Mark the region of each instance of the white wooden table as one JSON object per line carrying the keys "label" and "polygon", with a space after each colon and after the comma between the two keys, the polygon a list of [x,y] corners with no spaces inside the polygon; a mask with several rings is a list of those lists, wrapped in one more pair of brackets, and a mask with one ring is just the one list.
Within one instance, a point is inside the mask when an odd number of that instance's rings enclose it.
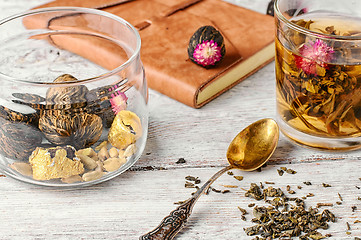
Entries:
{"label": "white wooden table", "polygon": [[[26,184],[5,176],[0,177],[0,239],[135,239],[157,226],[161,219],[177,206],[174,202],[189,198],[194,189],[184,188],[185,176],[191,175],[199,178],[204,182],[219,169],[227,165],[225,155],[228,145],[237,133],[252,122],[265,117],[275,118],[275,99],[274,62],[267,66],[240,84],[200,109],[193,109],[151,90],[149,103],[150,121],[148,141],[144,154],[131,170],[105,183],[81,189],[62,190]],[[287,184],[297,193],[293,196],[303,197],[312,192],[316,196],[305,199],[306,205],[315,207],[318,202],[333,203],[333,207],[327,207],[337,216],[337,222],[331,223],[329,229],[321,232],[333,234],[330,239],[353,239],[361,236],[361,223],[354,222],[361,219],[361,201],[357,199],[361,194],[361,151],[336,153],[320,152],[296,146],[281,135],[278,147],[265,168],[260,172],[242,172],[234,169],[233,174],[244,176],[244,180],[238,181],[226,174],[212,185],[218,189],[226,189],[223,185],[237,185],[230,193],[224,194],[213,192],[200,198],[186,227],[182,230],[176,239],[253,239],[245,234],[243,227],[250,227],[252,215],[248,204],[257,201],[244,197],[245,190],[253,183],[272,181],[285,192]],[[0,0],[0,18],[17,13],[47,2],[47,0]],[[295,175],[290,174],[278,175],[277,170],[281,167],[291,168],[297,171]],[[233,0],[237,3],[248,3],[250,7],[258,8],[259,1]],[[250,212],[243,222],[238,206]],[[343,197],[342,205],[335,204],[339,201],[338,193]],[[186,163],[176,164],[178,158],[184,158]],[[321,183],[329,183],[332,187],[324,188]],[[304,181],[311,181],[311,186],[303,185]],[[346,222],[350,224],[351,230],[347,230]],[[299,184],[303,189],[298,189]]]}

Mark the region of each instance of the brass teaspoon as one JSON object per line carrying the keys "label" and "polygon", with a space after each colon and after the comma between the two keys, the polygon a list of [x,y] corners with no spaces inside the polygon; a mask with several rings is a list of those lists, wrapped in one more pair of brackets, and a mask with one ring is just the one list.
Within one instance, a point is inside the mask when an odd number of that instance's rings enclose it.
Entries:
{"label": "brass teaspoon", "polygon": [[250,125],[244,129],[233,139],[228,148],[227,153],[227,159],[230,165],[222,169],[215,174],[189,199],[163,219],[159,226],[150,232],[140,237],[140,240],[169,240],[173,239],[186,223],[196,202],[199,198],[219,176],[228,171],[235,168],[245,171],[252,171],[262,166],[270,158],[277,146],[279,135],[279,129],[277,123],[272,119],[262,119]]}

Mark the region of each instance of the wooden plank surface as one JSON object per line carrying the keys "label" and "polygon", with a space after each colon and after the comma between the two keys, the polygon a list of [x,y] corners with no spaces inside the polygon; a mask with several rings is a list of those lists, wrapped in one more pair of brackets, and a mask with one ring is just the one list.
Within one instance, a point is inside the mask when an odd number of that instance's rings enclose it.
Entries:
{"label": "wooden plank surface", "polygon": [[[194,189],[184,188],[185,176],[190,175],[198,177],[204,182],[217,171],[227,165],[225,153],[229,143],[238,132],[251,123],[265,117],[275,118],[275,97],[274,62],[202,108],[197,110],[188,107],[151,90],[149,104],[150,119],[149,134],[144,154],[132,169],[110,181],[87,188],[63,190],[36,186],[20,182],[8,177],[0,177],[0,239],[135,239],[155,227],[163,217],[176,207],[175,202],[189,198]],[[306,206],[314,206],[321,202],[332,203],[333,207],[327,207],[337,216],[337,223],[330,223],[330,228],[322,233],[332,233],[331,239],[353,239],[361,236],[361,223],[354,222],[361,219],[361,180],[361,168],[360,151],[333,153],[316,151],[296,146],[281,135],[278,147],[266,167],[260,172],[242,172],[234,169],[234,174],[244,176],[244,180],[238,181],[226,174],[212,185],[218,189],[226,189],[223,185],[235,185],[239,187],[230,189],[230,193],[223,194],[213,192],[200,198],[186,227],[176,239],[253,239],[245,234],[242,228],[251,226],[252,214],[248,204],[253,202],[260,205],[263,203],[244,197],[245,191],[251,184],[269,181],[286,192],[287,184],[297,193],[293,196],[303,197],[312,192],[316,196],[305,199]],[[46,2],[45,0],[0,0],[0,18],[23,11]],[[279,176],[276,170],[282,167],[293,168],[298,173]],[[247,210],[246,221],[241,220],[241,213],[237,207],[241,207]],[[176,164],[177,160],[182,157],[187,161],[183,164]],[[339,201],[338,193],[343,197],[342,205],[335,204]],[[350,224],[350,235],[346,234],[347,229],[346,222]],[[310,181],[312,185],[303,185],[304,181]],[[331,184],[328,188],[323,187],[322,183]]]}

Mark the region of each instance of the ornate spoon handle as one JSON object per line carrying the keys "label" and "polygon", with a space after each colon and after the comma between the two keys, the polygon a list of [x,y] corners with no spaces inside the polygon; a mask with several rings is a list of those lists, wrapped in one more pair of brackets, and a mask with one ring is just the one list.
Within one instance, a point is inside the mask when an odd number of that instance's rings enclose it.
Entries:
{"label": "ornate spoon handle", "polygon": [[172,240],[183,227],[187,221],[189,217],[196,202],[199,198],[210,186],[215,180],[225,172],[233,168],[232,166],[227,166],[216,173],[189,199],[178,207],[178,208],[174,210],[166,217],[162,221],[155,229],[139,238],[141,240]]}

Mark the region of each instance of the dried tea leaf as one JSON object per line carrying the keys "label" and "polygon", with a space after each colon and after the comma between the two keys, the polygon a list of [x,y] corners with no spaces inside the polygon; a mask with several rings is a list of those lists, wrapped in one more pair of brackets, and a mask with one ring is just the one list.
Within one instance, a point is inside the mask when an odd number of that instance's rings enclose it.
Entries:
{"label": "dried tea leaf", "polygon": [[241,181],[242,181],[244,177],[242,176],[233,176],[236,180]]}
{"label": "dried tea leaf", "polygon": [[240,207],[237,208],[241,211],[241,213],[244,215],[249,213],[244,209]]}
{"label": "dried tea leaf", "polygon": [[176,164],[181,164],[186,163],[186,160],[183,158],[179,158],[176,162]]}
{"label": "dried tea leaf", "polygon": [[222,185],[223,187],[228,188],[238,188],[238,186],[234,185]]}
{"label": "dried tea leaf", "polygon": [[297,172],[295,170],[291,169],[287,169],[286,172],[290,174],[296,174]]}
{"label": "dried tea leaf", "polygon": [[257,184],[251,183],[251,187],[250,188],[245,194],[246,197],[252,197],[257,200],[259,200],[263,199],[263,194],[260,188]]}
{"label": "dried tea leaf", "polygon": [[[331,236],[330,234],[323,235],[315,230],[320,229],[328,229],[328,222],[335,222],[335,217],[333,213],[326,209],[320,213],[319,212],[318,208],[305,208],[303,200],[298,198],[292,198],[286,197],[280,189],[270,187],[263,190],[255,184],[251,184],[250,190],[248,190],[246,194],[251,198],[255,191],[257,196],[263,196],[263,200],[267,203],[271,204],[271,206],[257,206],[253,208],[253,217],[252,221],[255,225],[244,229],[247,235],[261,235],[261,237],[257,237],[254,239],[272,239],[276,238],[283,239],[287,239],[298,236],[301,239],[307,240],[312,239],[322,239]],[[283,206],[283,211],[278,209]],[[297,205],[290,204],[292,201]],[[252,203],[250,207],[255,206]]]}

